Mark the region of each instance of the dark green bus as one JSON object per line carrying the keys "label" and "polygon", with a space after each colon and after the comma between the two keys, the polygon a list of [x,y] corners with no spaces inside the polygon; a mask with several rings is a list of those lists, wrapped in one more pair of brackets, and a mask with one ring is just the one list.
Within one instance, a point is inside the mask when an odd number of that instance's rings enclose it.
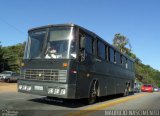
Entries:
{"label": "dark green bus", "polygon": [[135,75],[134,70],[134,61],[126,55],[122,53],[116,49],[111,45],[94,33],[84,28],[74,24],[58,24],[56,25],[49,25],[41,27],[30,29],[28,32],[28,42],[27,40],[24,56],[24,65],[21,69],[21,77],[18,81],[18,91],[20,92],[45,96],[52,97],[68,99],[76,99],[87,98],[89,104],[94,103],[97,97],[115,94],[121,94],[128,95],[128,93],[133,91],[134,85],[134,79]]}

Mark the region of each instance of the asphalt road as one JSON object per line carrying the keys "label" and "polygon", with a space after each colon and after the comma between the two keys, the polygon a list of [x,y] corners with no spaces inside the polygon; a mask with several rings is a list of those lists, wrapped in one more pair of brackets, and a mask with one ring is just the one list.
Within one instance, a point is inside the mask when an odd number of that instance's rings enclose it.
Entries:
{"label": "asphalt road", "polygon": [[100,101],[93,105],[86,105],[81,101],[77,101],[77,102],[69,100],[70,101],[56,100],[52,100],[42,96],[32,95],[14,92],[5,92],[0,93],[0,107],[3,111],[7,110],[10,111],[14,111],[18,112],[18,114],[23,116],[32,115],[43,115],[54,116],[69,115],[67,116],[74,115],[93,115],[98,116],[96,115],[102,116],[100,115],[104,116],[106,112],[104,111],[117,110],[160,110],[160,94],[159,92],[149,93],[140,93],[126,97],[112,96],[104,97],[99,99],[99,100]]}
{"label": "asphalt road", "polygon": [[92,105],[86,105],[81,101],[76,101],[68,100],[66,101],[58,99],[59,100],[51,99],[47,99],[47,98],[43,96],[33,95],[15,92],[0,92],[0,108],[3,112],[0,113],[0,115],[6,113],[16,113],[20,116],[32,116],[36,115],[41,116],[64,116],[62,115],[71,116],[75,116],[75,115],[79,116],[86,115],[95,116],[99,115],[97,116],[111,115],[107,113],[109,112],[108,111],[116,110],[120,111],[135,110],[133,111],[142,110],[160,110],[160,92],[146,93],[140,93],[126,97],[114,96],[103,97],[99,99],[99,100],[96,104]]}

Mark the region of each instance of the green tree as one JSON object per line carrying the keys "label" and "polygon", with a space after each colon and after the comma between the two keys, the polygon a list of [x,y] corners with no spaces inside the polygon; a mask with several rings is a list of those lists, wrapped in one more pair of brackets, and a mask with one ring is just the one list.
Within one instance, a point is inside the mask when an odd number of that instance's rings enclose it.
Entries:
{"label": "green tree", "polygon": [[[131,52],[131,45],[128,38],[126,36],[122,35],[119,33],[118,33],[114,35],[113,44],[113,45],[123,53],[127,53],[127,54]],[[128,44],[129,48],[126,47]]]}
{"label": "green tree", "polygon": [[3,56],[5,60],[5,70],[10,70],[14,71],[19,72],[22,62],[23,58],[24,46],[26,45],[24,45],[25,43],[21,44],[18,44],[13,46],[3,47],[4,54]]}

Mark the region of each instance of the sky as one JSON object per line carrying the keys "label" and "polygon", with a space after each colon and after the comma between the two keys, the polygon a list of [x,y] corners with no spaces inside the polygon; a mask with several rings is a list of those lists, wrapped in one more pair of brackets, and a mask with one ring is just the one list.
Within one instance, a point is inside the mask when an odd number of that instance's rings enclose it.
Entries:
{"label": "sky", "polygon": [[86,28],[94,32],[111,44],[115,33],[120,33],[125,36],[129,39],[132,46],[132,52],[136,54],[140,58],[144,64],[149,65],[158,70],[160,70],[160,63],[159,65],[160,54],[159,49],[160,51],[160,0],[0,0],[0,40],[2,46],[9,46],[14,45],[18,43],[21,43],[27,40],[27,32],[30,28],[42,26],[50,24],[74,23]]}

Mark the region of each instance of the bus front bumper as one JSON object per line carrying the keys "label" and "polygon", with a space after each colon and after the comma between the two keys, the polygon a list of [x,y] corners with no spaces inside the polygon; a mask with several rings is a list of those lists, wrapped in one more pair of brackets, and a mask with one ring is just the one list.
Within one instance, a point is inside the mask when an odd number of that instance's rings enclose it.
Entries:
{"label": "bus front bumper", "polygon": [[18,92],[26,93],[30,94],[34,94],[39,95],[53,97],[61,98],[70,99],[77,99],[75,98],[76,84],[68,84],[58,83],[48,82],[34,81],[22,80],[18,80]]}

